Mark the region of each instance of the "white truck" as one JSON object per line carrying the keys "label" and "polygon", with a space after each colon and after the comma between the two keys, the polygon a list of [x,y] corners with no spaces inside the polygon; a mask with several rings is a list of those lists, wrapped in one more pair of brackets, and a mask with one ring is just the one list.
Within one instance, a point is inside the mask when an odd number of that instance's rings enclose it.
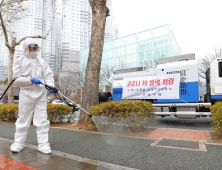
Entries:
{"label": "white truck", "polygon": [[[179,74],[178,89],[178,99],[165,98],[167,99],[161,98],[161,99],[149,97],[148,98],[144,97],[138,98],[129,97],[130,100],[140,100],[152,102],[152,103],[156,108],[157,112],[155,114],[163,117],[173,115],[179,118],[191,118],[211,116],[209,106],[217,101],[222,101],[222,59],[217,59],[212,62],[210,68],[206,72],[206,78],[207,93],[203,96],[203,89],[200,83],[198,73],[198,62],[195,58],[195,54],[188,54],[184,55],[164,58],[159,60],[159,65],[153,69],[144,67],[139,67],[127,69],[118,70],[114,71],[112,75],[109,80],[112,85],[112,100],[115,101],[129,99],[123,96],[125,86],[123,82],[130,78],[145,77],[153,76],[160,77],[166,75],[170,75]],[[159,91],[157,89],[156,93]]]}

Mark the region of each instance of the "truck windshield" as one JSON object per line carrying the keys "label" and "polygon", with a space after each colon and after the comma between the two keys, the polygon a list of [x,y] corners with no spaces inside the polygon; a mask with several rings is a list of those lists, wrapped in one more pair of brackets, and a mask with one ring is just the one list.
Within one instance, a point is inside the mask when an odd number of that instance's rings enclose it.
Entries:
{"label": "truck windshield", "polygon": [[220,62],[218,63],[219,73],[219,77],[222,77],[222,62]]}

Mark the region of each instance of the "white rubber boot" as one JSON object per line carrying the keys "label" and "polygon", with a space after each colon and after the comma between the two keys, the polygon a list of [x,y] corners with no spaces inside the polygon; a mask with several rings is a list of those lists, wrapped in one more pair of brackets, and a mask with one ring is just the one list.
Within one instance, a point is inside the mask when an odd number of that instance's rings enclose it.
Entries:
{"label": "white rubber boot", "polygon": [[43,144],[39,144],[38,146],[38,150],[43,153],[46,154],[50,154],[51,152],[50,144],[49,143],[45,143]]}
{"label": "white rubber boot", "polygon": [[10,146],[10,150],[13,152],[19,152],[23,150],[24,148],[24,143],[20,143],[16,142],[14,143]]}

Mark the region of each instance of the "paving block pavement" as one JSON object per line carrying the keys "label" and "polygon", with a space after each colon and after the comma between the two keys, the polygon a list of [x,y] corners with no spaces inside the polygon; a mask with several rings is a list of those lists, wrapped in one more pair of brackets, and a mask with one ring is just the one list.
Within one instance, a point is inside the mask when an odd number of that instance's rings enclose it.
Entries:
{"label": "paving block pavement", "polygon": [[31,166],[29,166],[20,162],[9,158],[2,155],[0,155],[0,169],[3,170],[21,170],[19,169],[24,170],[37,170],[37,169]]}
{"label": "paving block pavement", "polygon": [[194,130],[190,130],[174,129],[158,129],[148,136],[150,138],[157,138],[161,137],[170,138],[187,139],[194,140],[202,140],[207,141],[207,139],[205,131]]}

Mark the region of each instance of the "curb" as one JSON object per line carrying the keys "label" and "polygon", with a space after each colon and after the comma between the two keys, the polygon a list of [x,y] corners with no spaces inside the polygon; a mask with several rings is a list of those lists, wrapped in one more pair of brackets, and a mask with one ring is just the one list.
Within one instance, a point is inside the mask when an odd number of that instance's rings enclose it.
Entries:
{"label": "curb", "polygon": [[222,146],[222,143],[215,143],[205,142],[206,145],[218,146]]}

